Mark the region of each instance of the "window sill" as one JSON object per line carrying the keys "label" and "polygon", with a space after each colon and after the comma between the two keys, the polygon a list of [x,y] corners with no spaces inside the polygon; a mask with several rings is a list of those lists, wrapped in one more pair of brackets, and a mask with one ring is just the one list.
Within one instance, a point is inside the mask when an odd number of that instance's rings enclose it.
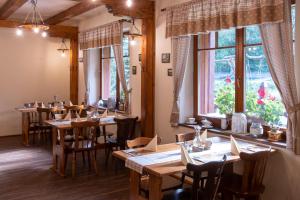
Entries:
{"label": "window sill", "polygon": [[[229,130],[223,130],[215,128],[211,128],[213,129],[209,129],[208,131],[214,134],[217,134],[223,136],[228,137],[231,135],[239,139],[246,140],[252,142],[258,143],[260,144],[272,146],[272,147],[277,148],[286,149],[286,142],[284,141],[273,142],[269,141],[266,137],[256,138],[253,137],[249,134],[237,134],[233,133]],[[180,126],[193,129],[194,129],[194,125],[180,124],[178,125]]]}

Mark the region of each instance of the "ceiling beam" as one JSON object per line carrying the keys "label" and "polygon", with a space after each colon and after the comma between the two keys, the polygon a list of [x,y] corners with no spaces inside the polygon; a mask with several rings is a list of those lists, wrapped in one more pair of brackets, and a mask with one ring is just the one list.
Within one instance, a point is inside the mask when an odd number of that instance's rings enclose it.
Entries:
{"label": "ceiling beam", "polygon": [[6,19],[12,15],[15,11],[25,4],[28,0],[17,0],[11,1],[13,0],[7,0],[5,4],[0,8],[0,19]]}
{"label": "ceiling beam", "polygon": [[[49,36],[52,37],[58,37],[72,39],[76,39],[78,36],[78,27],[67,26],[55,25],[50,25],[50,27],[48,31],[47,31]],[[20,22],[9,20],[0,20],[0,27],[5,28],[17,28],[20,24]]]}
{"label": "ceiling beam", "polygon": [[84,0],[79,3],[66,10],[61,12],[54,16],[53,16],[46,20],[46,24],[54,25],[65,21],[70,19],[74,17],[84,13],[97,7],[104,5],[100,0],[95,1],[97,2],[93,2],[90,0]]}

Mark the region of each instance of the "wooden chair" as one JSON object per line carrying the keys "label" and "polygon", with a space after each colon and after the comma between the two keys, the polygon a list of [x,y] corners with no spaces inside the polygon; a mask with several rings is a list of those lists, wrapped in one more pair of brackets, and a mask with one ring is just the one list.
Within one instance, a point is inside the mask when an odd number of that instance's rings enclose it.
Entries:
{"label": "wooden chair", "polygon": [[126,148],[126,144],[127,140],[132,140],[135,134],[136,123],[138,119],[138,117],[134,117],[136,118],[124,118],[120,119],[118,118],[114,118],[114,119],[117,123],[117,135],[118,136],[114,137],[107,138],[107,142],[105,146],[106,150],[106,165],[107,167],[109,157],[111,153],[114,149],[117,150],[123,150]]}
{"label": "wooden chair", "polygon": [[193,140],[195,138],[196,134],[195,132],[190,132],[188,133],[182,133],[176,134],[176,142],[183,142]]}
{"label": "wooden chair", "polygon": [[33,138],[33,142],[35,141],[35,137],[36,133],[38,133],[40,137],[43,137],[46,142],[47,140],[47,134],[49,134],[49,138],[51,142],[51,134],[52,128],[51,126],[44,123],[45,120],[49,120],[52,119],[52,109],[50,108],[46,108],[38,107],[37,110],[38,119],[38,123],[35,125],[36,129],[37,132],[36,131]]}
{"label": "wooden chair", "polygon": [[[164,195],[163,200],[199,200],[215,200],[217,195],[219,186],[221,181],[221,178],[225,164],[226,160],[226,156],[224,154],[223,161],[217,161],[206,163],[201,165],[197,165],[189,163],[187,165],[187,170],[193,173],[193,183],[191,188],[183,188],[179,189],[174,192]],[[202,173],[207,173],[207,178],[204,185],[202,186],[199,185],[200,181],[201,181]]]}
{"label": "wooden chair", "polygon": [[221,187],[223,199],[231,199],[234,197],[240,199],[240,198],[247,199],[253,199],[258,200],[260,196],[264,191],[265,188],[262,183],[264,177],[267,161],[271,151],[260,151],[262,152],[252,153],[251,154],[243,152],[240,153],[240,157],[243,162],[243,174],[241,175],[233,174],[229,174],[224,177],[224,181]]}
{"label": "wooden chair", "polygon": [[68,154],[72,154],[72,176],[74,177],[76,173],[76,154],[81,152],[84,156],[84,152],[87,152],[88,156],[89,167],[91,170],[91,159],[93,162],[94,169],[96,173],[97,174],[98,174],[98,170],[95,156],[94,155],[96,149],[95,148],[96,129],[99,125],[99,122],[95,121],[84,121],[82,122],[71,122],[71,124],[73,131],[73,141],[67,142],[65,142],[65,155],[66,161],[65,160],[66,165],[67,163]]}
{"label": "wooden chair", "polygon": [[84,107],[84,105],[77,105],[69,106],[65,105],[64,108],[65,108],[67,113],[70,111],[72,116],[72,118],[76,118],[77,117],[77,113],[80,117],[83,113]]}

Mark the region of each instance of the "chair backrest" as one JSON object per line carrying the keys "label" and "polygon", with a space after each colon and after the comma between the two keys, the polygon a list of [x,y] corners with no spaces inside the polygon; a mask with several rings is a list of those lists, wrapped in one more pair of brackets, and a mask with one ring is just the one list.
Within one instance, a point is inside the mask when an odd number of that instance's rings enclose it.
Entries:
{"label": "chair backrest", "polygon": [[[187,165],[187,170],[193,172],[192,198],[194,200],[203,199],[214,200],[221,180],[221,175],[222,175],[226,160],[227,159],[225,155],[224,156],[222,161],[215,161],[207,163],[201,165],[197,165],[189,163]],[[203,188],[199,188],[200,179],[203,172],[207,172],[207,178],[205,184]]]}
{"label": "chair backrest", "polygon": [[78,122],[71,122],[71,125],[73,130],[73,134],[74,138],[73,147],[75,150],[84,149],[93,149],[95,148],[96,134],[96,130],[98,126],[99,128],[99,122],[97,121],[80,121]]}
{"label": "chair backrest", "polygon": [[84,108],[84,106],[82,105],[77,105],[69,106],[65,105],[64,108],[65,108],[67,113],[70,111],[72,116],[72,118],[76,118],[77,113],[80,117]]}
{"label": "chair backrest", "polygon": [[243,162],[243,170],[242,187],[242,191],[245,192],[253,190],[258,189],[262,186],[262,182],[264,177],[266,165],[271,151],[271,149],[267,151],[262,151],[254,153],[248,153],[242,152],[240,153],[240,157]]}
{"label": "chair backrest", "polygon": [[176,134],[176,142],[182,142],[189,141],[194,139],[196,134],[195,132],[190,132],[188,133],[182,133]]}
{"label": "chair backrest", "polygon": [[51,111],[52,113],[52,108],[43,108],[39,107],[37,108],[38,118],[38,123],[42,124],[45,120],[48,120],[52,118]]}
{"label": "chair backrest", "polygon": [[125,149],[126,143],[127,139],[128,140],[134,139],[133,138],[135,134],[135,131],[136,123],[138,119],[138,117],[134,118],[114,118],[114,119],[117,123],[117,140],[118,146],[119,144],[121,148]]}

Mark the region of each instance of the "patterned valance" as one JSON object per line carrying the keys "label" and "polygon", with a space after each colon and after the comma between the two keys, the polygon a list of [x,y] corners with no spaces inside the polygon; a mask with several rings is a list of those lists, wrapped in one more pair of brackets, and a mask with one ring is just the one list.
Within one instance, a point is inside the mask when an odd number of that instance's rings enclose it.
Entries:
{"label": "patterned valance", "polygon": [[166,37],[174,37],[202,33],[235,27],[242,27],[250,25],[282,22],[284,17],[284,0],[195,0],[167,8],[167,16]]}
{"label": "patterned valance", "polygon": [[123,28],[122,22],[119,21],[97,27],[87,31],[79,33],[79,38],[80,48],[81,50],[85,49],[96,48],[100,48],[113,45],[120,45],[122,44],[122,40]]}

